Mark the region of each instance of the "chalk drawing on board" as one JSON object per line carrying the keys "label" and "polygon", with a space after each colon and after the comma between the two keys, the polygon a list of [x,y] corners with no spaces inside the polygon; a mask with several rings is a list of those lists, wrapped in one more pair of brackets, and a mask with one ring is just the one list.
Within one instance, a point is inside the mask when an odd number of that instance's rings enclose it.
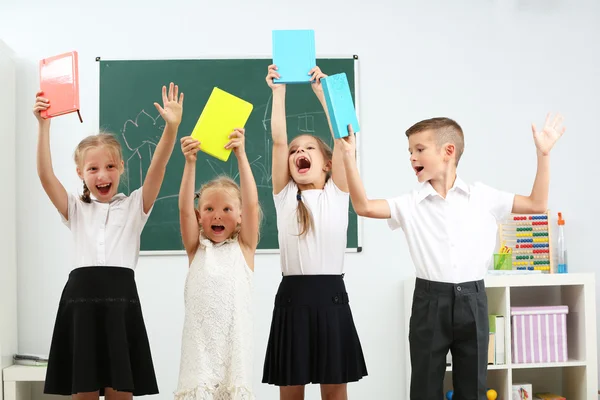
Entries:
{"label": "chalk drawing on board", "polygon": [[[130,182],[136,182],[140,188],[143,184],[144,175],[143,170],[143,160],[147,157],[148,162],[152,159],[153,153],[161,136],[164,125],[159,124],[162,120],[159,114],[155,118],[149,114],[143,109],[136,115],[135,119],[129,119],[124,123],[121,135],[126,148],[133,153],[125,160],[125,166],[126,178],[124,183],[127,187],[127,192],[131,192]],[[145,136],[146,126],[150,126],[157,131],[157,136]]]}

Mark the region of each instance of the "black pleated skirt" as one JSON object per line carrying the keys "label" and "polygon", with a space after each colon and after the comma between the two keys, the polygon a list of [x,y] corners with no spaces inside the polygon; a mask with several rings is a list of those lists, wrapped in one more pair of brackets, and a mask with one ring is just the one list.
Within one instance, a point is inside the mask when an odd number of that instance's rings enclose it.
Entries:
{"label": "black pleated skirt", "polygon": [[133,269],[121,267],[81,267],[71,272],[62,294],[57,314],[50,350],[44,392],[48,394],[71,395],[76,393],[100,391],[100,395],[104,395],[104,388],[109,387],[117,391],[130,392],[135,396],[158,394],[158,388],[150,348],[135,281]]}
{"label": "black pleated skirt", "polygon": [[279,386],[304,385],[309,383],[328,384],[339,384],[357,381],[368,374],[360,342],[349,305],[349,301],[342,275],[303,275],[301,276],[284,276],[276,296],[269,339],[266,354],[262,382]]}

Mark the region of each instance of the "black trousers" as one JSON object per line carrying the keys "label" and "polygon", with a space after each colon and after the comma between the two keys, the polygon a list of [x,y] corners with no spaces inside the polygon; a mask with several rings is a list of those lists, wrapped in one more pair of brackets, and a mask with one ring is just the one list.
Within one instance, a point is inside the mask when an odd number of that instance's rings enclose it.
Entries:
{"label": "black trousers", "polygon": [[417,278],[413,297],[412,312],[409,329],[409,340],[412,371],[410,393],[410,400],[439,400],[444,398],[443,385],[448,349],[452,354],[453,400],[486,400],[486,389],[489,331],[487,299],[483,280],[456,284],[429,281]]}

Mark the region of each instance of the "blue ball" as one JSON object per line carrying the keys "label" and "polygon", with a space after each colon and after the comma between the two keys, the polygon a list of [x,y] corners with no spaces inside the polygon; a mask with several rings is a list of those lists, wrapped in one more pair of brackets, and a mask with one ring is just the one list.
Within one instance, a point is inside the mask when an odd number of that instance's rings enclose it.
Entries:
{"label": "blue ball", "polygon": [[446,394],[446,399],[448,400],[452,400],[453,395],[453,391],[451,390],[449,390]]}

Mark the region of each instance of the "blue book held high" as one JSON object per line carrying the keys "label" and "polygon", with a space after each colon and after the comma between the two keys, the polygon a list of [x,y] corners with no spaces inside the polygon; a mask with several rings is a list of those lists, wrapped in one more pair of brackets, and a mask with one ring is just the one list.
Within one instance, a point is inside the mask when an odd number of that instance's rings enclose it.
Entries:
{"label": "blue book held high", "polygon": [[354,132],[358,133],[360,129],[347,77],[345,73],[340,73],[321,79],[321,81],[334,135],[337,139],[348,136],[348,125],[351,124]]}
{"label": "blue book held high", "polygon": [[316,66],[316,58],[314,30],[273,30],[272,35],[272,41],[273,63],[277,66],[280,79],[274,79],[275,83],[291,84],[298,83],[310,83],[310,70]]}

